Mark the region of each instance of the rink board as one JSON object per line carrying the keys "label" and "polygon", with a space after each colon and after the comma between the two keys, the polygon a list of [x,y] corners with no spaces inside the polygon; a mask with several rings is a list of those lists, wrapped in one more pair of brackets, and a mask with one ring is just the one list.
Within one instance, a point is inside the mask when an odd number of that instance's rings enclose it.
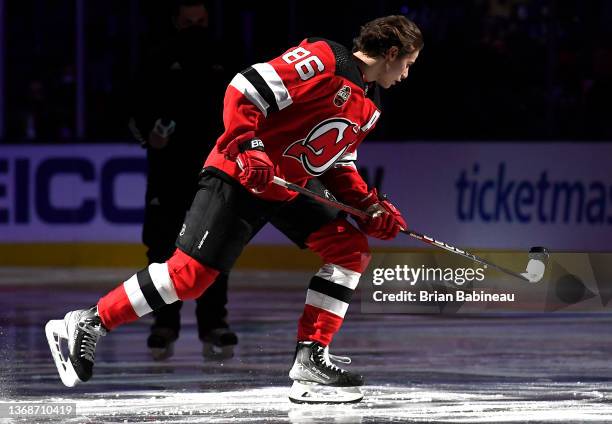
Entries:
{"label": "rink board", "polygon": [[[609,165],[612,149],[611,143],[449,143],[387,142],[369,141],[359,148],[358,166],[367,181],[389,195],[404,213],[410,226],[419,231],[455,245],[470,248],[523,250],[535,245],[544,245],[556,251],[610,251],[609,233],[612,222],[612,169]],[[141,262],[144,254],[140,244],[146,174],[145,151],[134,144],[85,144],[81,145],[6,145],[0,147],[0,265],[96,265],[133,266]],[[268,226],[255,237],[252,263],[257,263],[260,258],[284,256],[290,264],[292,255],[283,254],[290,242],[274,228]],[[396,248],[418,248],[418,242],[400,237],[391,242],[371,241],[375,247]]]}

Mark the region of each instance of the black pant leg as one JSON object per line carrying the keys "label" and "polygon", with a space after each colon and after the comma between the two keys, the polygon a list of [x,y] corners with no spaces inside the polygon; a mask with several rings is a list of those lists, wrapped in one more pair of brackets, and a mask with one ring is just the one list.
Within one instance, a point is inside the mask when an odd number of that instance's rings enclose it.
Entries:
{"label": "black pant leg", "polygon": [[221,273],[214,282],[201,297],[196,300],[196,316],[198,324],[198,330],[200,339],[211,330],[217,328],[227,328],[228,325],[226,321],[227,311],[226,307],[228,299],[227,293],[228,287],[228,273]]}
{"label": "black pant leg", "polygon": [[[148,190],[146,198],[145,218],[142,237],[147,250],[148,263],[162,263],[169,259],[175,249],[174,242],[182,224],[185,211],[183,205],[177,202],[152,191]],[[183,302],[179,301],[153,311],[154,323],[151,327],[152,331],[158,328],[170,328],[178,334],[180,330],[180,310]]]}
{"label": "black pant leg", "polygon": [[[293,242],[302,249],[306,248],[306,241],[311,234],[335,219],[343,215],[343,213],[332,207],[324,204],[304,195],[298,195],[294,200],[283,205],[269,221],[273,225]],[[326,195],[326,190],[322,183],[317,179],[310,179],[305,187],[321,195]]]}

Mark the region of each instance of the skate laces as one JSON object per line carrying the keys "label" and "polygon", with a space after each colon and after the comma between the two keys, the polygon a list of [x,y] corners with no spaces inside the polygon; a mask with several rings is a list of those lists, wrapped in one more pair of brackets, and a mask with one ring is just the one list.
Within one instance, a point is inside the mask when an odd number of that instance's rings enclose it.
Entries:
{"label": "skate laces", "polygon": [[94,318],[81,321],[78,322],[78,328],[83,331],[83,336],[80,348],[80,356],[92,362],[95,360],[95,351],[96,345],[100,337],[106,335],[107,331],[102,325],[99,319]]}
{"label": "skate laces", "polygon": [[333,355],[328,352],[329,359],[334,361],[346,364],[351,364],[352,361],[350,357],[346,356]]}
{"label": "skate laces", "polygon": [[330,354],[328,347],[317,346],[317,354],[316,356],[320,363],[328,368],[338,372],[345,373],[346,371],[334,364],[331,360],[342,363],[347,364],[351,363],[350,357],[335,355]]}

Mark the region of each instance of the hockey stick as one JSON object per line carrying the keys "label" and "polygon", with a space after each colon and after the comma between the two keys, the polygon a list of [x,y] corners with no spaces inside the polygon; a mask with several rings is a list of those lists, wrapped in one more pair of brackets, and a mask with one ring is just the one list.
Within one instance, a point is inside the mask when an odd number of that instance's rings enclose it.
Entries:
{"label": "hockey stick", "polygon": [[[464,250],[459,249],[446,243],[437,240],[433,238],[410,229],[400,229],[401,232],[420,241],[436,247],[464,257],[487,267],[492,267],[502,272],[528,282],[535,283],[541,280],[544,274],[548,253],[546,249],[542,247],[534,247],[530,249],[529,256],[529,261],[527,265],[526,272],[520,273],[510,270]],[[274,183],[287,189],[309,197],[322,203],[353,215],[362,219],[367,219],[371,216],[364,211],[345,204],[338,201],[332,196],[324,196],[314,192],[306,188],[286,181],[280,178],[275,176],[273,181]]]}

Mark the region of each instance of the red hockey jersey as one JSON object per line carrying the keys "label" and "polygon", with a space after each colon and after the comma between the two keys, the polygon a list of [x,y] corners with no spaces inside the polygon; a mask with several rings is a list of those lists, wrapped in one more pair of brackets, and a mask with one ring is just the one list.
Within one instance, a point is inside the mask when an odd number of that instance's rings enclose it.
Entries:
{"label": "red hockey jersey", "polygon": [[[308,179],[318,176],[330,191],[340,200],[353,204],[367,196],[368,188],[355,167],[358,145],[375,125],[380,115],[376,97],[378,88],[375,83],[367,85],[350,51],[338,43],[318,38],[310,38],[267,63],[256,64],[235,76],[226,91],[223,116],[225,128],[204,166],[217,168],[237,179],[240,171],[235,161],[227,159],[223,152],[229,143],[246,141],[255,138],[262,139],[267,154],[275,166],[275,175],[295,184],[305,185]],[[296,194],[271,183],[264,192],[256,195],[269,200],[289,200]]]}

